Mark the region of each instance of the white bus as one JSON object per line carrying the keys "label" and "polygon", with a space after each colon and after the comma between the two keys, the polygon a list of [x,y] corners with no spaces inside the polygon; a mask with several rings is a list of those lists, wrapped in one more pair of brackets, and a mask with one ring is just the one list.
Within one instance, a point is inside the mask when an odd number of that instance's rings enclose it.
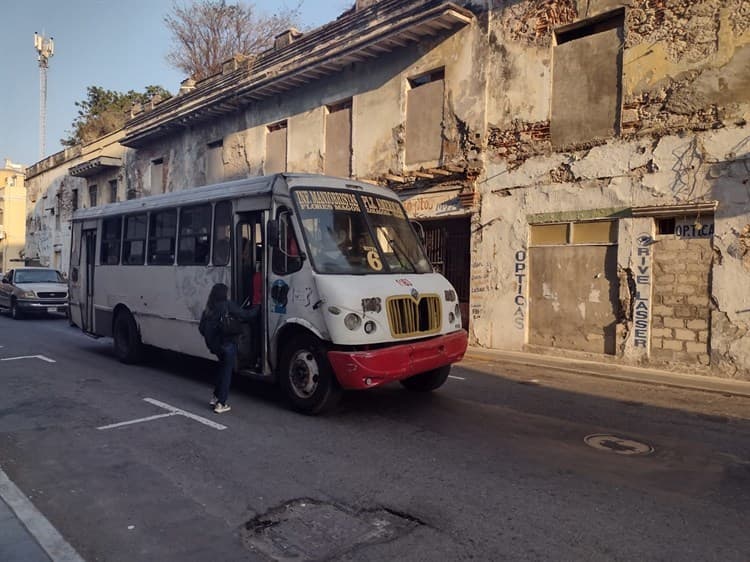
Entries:
{"label": "white bus", "polygon": [[313,175],[281,174],[230,182],[78,210],[73,217],[69,292],[71,321],[89,335],[113,337],[116,356],[125,363],[137,362],[145,345],[212,359],[197,327],[211,287],[220,281],[230,286],[232,299],[244,306],[259,304],[262,310],[260,325],[247,327],[240,339],[236,372],[281,384],[295,409],[314,414],[334,404],[343,389],[367,389],[397,380],[410,390],[431,391],[444,384],[452,364],[462,359],[467,346],[467,332],[463,330],[456,292],[445,278],[434,272],[396,194],[384,188],[348,180]]}

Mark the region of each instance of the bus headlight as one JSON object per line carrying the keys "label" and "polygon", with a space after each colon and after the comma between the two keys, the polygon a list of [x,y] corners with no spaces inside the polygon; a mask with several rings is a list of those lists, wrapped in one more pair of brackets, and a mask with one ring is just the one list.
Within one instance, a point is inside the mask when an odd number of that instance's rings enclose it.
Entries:
{"label": "bus headlight", "polygon": [[345,326],[350,330],[354,331],[360,327],[362,322],[360,317],[356,314],[350,312],[344,319]]}
{"label": "bus headlight", "polygon": [[368,320],[364,325],[364,330],[367,334],[371,334],[375,332],[377,328],[377,326],[374,321]]}

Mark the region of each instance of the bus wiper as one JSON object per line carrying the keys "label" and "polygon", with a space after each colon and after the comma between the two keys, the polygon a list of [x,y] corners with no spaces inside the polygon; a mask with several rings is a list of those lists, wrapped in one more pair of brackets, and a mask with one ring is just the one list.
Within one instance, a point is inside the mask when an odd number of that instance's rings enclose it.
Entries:
{"label": "bus wiper", "polygon": [[399,254],[404,257],[411,268],[413,273],[417,272],[416,266],[409,257],[406,251],[400,246],[396,243],[394,239],[387,237],[387,239],[392,248],[398,251],[396,255],[402,267],[404,266],[404,263],[399,256]]}

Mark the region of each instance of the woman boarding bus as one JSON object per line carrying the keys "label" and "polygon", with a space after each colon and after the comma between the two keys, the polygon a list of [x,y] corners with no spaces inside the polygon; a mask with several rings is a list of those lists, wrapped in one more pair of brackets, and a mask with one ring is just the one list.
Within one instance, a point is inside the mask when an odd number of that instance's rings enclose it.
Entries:
{"label": "woman boarding bus", "polygon": [[197,328],[210,288],[218,282],[230,286],[232,300],[244,306],[261,303],[260,326],[248,326],[245,335],[240,337],[237,372],[281,384],[295,410],[317,414],[335,403],[344,389],[367,389],[397,380],[411,390],[431,391],[445,383],[451,364],[463,358],[467,344],[455,291],[444,277],[434,272],[397,196],[390,190],[363,183],[315,175],[283,174],[202,187],[75,211],[73,219],[70,277],[71,321],[91,335],[113,337],[116,356],[125,363],[139,360],[144,344],[197,356],[212,357]]}

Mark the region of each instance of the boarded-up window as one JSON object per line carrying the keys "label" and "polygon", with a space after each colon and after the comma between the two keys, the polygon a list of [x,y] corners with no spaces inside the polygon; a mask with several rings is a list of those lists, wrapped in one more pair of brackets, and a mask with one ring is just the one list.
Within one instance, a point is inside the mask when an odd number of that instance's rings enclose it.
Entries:
{"label": "boarded-up window", "polygon": [[266,174],[285,172],[287,167],[287,121],[268,126],[266,149],[266,158],[264,170]]}
{"label": "boarded-up window", "polygon": [[153,194],[161,193],[163,190],[163,158],[152,160],[151,165],[151,190]]}
{"label": "boarded-up window", "polygon": [[621,10],[585,24],[556,33],[557,44],[554,49],[552,108],[550,128],[552,143],[558,146],[589,141],[595,138],[607,138],[617,134],[619,127],[620,111],[624,14]]}
{"label": "boarded-up window", "polygon": [[439,69],[410,80],[407,103],[406,138],[406,164],[409,165],[432,161],[439,160],[442,154],[442,133],[444,109],[444,69]]}
{"label": "boarded-up window", "polygon": [[350,100],[333,106],[329,106],[326,117],[325,160],[324,173],[333,176],[347,177],[351,176],[352,134],[352,104]]}
{"label": "boarded-up window", "polygon": [[207,144],[206,167],[206,180],[207,184],[211,184],[221,182],[224,178],[223,153],[223,141],[221,140]]}

